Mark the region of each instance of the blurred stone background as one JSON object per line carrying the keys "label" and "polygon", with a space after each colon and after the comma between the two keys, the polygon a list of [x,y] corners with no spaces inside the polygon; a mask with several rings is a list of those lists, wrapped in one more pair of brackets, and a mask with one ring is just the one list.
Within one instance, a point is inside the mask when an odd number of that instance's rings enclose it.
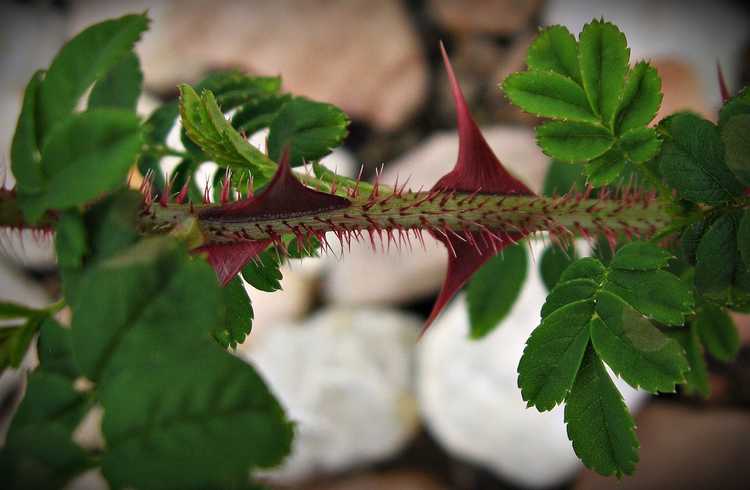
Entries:
{"label": "blurred stone background", "polygon": [[[526,409],[516,385],[516,367],[528,334],[537,324],[546,291],[532,262],[527,282],[512,313],[494,333],[481,342],[469,341],[465,301],[459,295],[419,344],[415,337],[442,281],[446,251],[429,242],[426,249],[373,255],[368,246],[354,246],[351,254],[292,263],[284,269],[284,290],[271,294],[251,291],[256,317],[252,334],[237,354],[256,364],[299,427],[293,453],[284,466],[263,476],[272,488],[305,490],[585,488],[747,488],[750,472],[750,321],[739,319],[744,348],[731,366],[711,361],[712,397],[705,401],[678,394],[655,399],[618,383],[638,422],[642,458],[635,476],[619,481],[597,477],[580,466],[567,439],[561,409],[542,414]],[[732,92],[750,82],[750,9],[741,2],[654,0],[468,0],[212,0],[62,0],[46,2],[2,2],[0,10],[0,163],[7,170],[8,150],[24,86],[33,70],[47,65],[66,38],[93,22],[127,12],[148,10],[154,22],[138,48],[146,81],[139,109],[145,117],[159,103],[175,96],[177,82],[195,82],[211,69],[234,67],[253,74],[283,75],[285,90],[338,105],[352,117],[349,139],[327,162],[350,175],[363,163],[367,176],[384,164],[384,182],[409,176],[412,187],[429,186],[453,165],[457,148],[453,108],[438,51],[438,40],[444,40],[475,116],[502,162],[535,190],[540,190],[548,160],[536,147],[532,130],[535,120],[512,107],[496,87],[507,74],[524,68],[525,51],[540,25],[563,24],[576,34],[589,19],[601,16],[618,24],[628,37],[632,59],[650,59],[662,74],[664,97],[661,115],[687,108],[714,119],[720,102],[714,65],[720,60]],[[60,292],[50,243],[21,234],[0,235],[0,297],[34,305],[44,304]],[[24,369],[0,376],[0,428],[5,428],[20,390]],[[96,412],[75,433],[80,444],[101,446]],[[107,488],[95,472],[71,484],[70,488]],[[536,258],[542,244],[534,244]]]}

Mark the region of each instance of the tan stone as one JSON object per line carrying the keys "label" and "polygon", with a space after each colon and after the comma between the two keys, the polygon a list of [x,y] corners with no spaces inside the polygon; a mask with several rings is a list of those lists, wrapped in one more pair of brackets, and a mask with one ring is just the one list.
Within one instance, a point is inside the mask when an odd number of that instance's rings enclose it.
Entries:
{"label": "tan stone", "polygon": [[447,29],[461,33],[470,32],[481,32],[495,34],[511,34],[525,27],[537,10],[542,2],[537,0],[431,0],[430,6],[438,21]]}
{"label": "tan stone", "polygon": [[283,76],[285,88],[293,93],[336,104],[353,117],[363,119],[382,129],[392,129],[405,122],[419,108],[426,94],[427,72],[419,41],[400,2],[393,0],[380,1],[375,4],[367,0],[271,0],[267,1],[221,0],[210,2],[199,0],[140,1],[127,3],[116,0],[79,0],[74,3],[72,30],[78,30],[94,21],[129,11],[143,11],[147,6],[154,21],[138,48],[147,86],[160,91],[172,91],[180,82],[195,82],[209,69],[235,67],[250,73]]}

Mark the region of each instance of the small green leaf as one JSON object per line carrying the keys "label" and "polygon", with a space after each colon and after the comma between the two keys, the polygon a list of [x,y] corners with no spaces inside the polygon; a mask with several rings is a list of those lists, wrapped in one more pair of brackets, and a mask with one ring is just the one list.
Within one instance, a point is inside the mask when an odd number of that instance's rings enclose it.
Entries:
{"label": "small green leaf", "polygon": [[540,272],[543,281],[548,290],[552,290],[558,282],[564,270],[579,257],[574,246],[569,246],[566,250],[554,245],[550,245],[543,252],[540,262]]}
{"label": "small green leaf", "polygon": [[21,111],[11,145],[11,168],[17,184],[17,193],[32,193],[39,192],[43,189],[44,179],[42,171],[40,146],[41,147],[39,123],[37,117],[39,102],[39,93],[44,72],[38,70],[32,77],[25,90]]}
{"label": "small green leaf", "polygon": [[282,274],[279,269],[280,265],[280,255],[276,249],[272,247],[257,255],[256,260],[252,261],[242,269],[242,276],[246,282],[256,289],[267,292],[273,292],[281,289],[280,281],[282,278]]}
{"label": "small green leaf", "polygon": [[632,474],[638,461],[638,452],[639,444],[635,434],[635,424],[620,394],[593,349],[589,348],[586,352],[574,384],[566,400],[565,415],[568,437],[572,441],[575,452],[585,465],[603,475],[614,475]]}
{"label": "small green leaf", "polygon": [[255,99],[248,103],[241,106],[232,118],[232,124],[237,130],[246,134],[250,135],[263,128],[269,127],[276,116],[283,106],[293,98],[288,94],[278,95],[274,94]]}
{"label": "small green leaf", "polygon": [[736,356],[740,347],[740,341],[738,333],[733,321],[724,309],[710,304],[704,304],[698,309],[694,324],[695,328],[703,344],[711,355],[717,359],[724,362],[731,362]]}
{"label": "small green leaf", "polygon": [[661,142],[658,137],[655,129],[646,127],[642,127],[629,130],[622,134],[618,143],[626,158],[632,162],[637,163],[643,163],[655,157],[658,153],[661,146]]}
{"label": "small green leaf", "polygon": [[530,70],[549,71],[556,72],[581,84],[581,79],[578,58],[578,46],[575,38],[565,26],[556,25],[542,29],[539,34],[528,49],[527,58],[527,65]]}
{"label": "small green leaf", "polygon": [[80,376],[80,370],[75,361],[72,348],[71,329],[63,327],[52,318],[48,317],[41,326],[37,347],[37,352],[39,357],[40,369],[46,372],[58,374],[74,380]]}
{"label": "small green leaf", "polygon": [[528,340],[518,367],[518,384],[521,389],[522,398],[540,411],[550,410],[564,400],[574,381],[589,340],[588,325],[592,315],[594,306],[592,301],[577,301],[558,309],[543,319],[542,323],[534,330]]}
{"label": "small green leaf", "polygon": [[695,327],[691,324],[689,328],[681,329],[672,329],[667,332],[668,336],[674,339],[681,344],[686,353],[686,358],[690,368],[685,374],[685,378],[684,389],[687,394],[698,394],[704,398],[708,398],[710,391],[710,387],[707,367]]}
{"label": "small green leaf", "polygon": [[659,109],[662,101],[661,80],[657,71],[648,62],[640,61],[629,72],[626,80],[622,102],[617,117],[616,127],[619,133],[624,133],[630,130],[648,125],[652,121]]}
{"label": "small green leaf", "polygon": [[653,271],[635,271],[614,269],[609,272],[604,289],[618,297],[650,319],[669,325],[679,326],[684,324],[686,316],[692,313],[694,306],[694,302],[691,288],[676,276],[668,272],[659,270]]}
{"label": "small green leaf", "polygon": [[[737,240],[737,244],[740,255],[746,266],[750,267],[750,211],[745,210],[742,214],[739,224],[736,236]],[[684,236],[683,241],[684,243]]]}
{"label": "small green leaf", "polygon": [[697,290],[704,293],[717,294],[723,296],[733,282],[735,268],[741,259],[739,254],[737,240],[737,221],[736,216],[728,214],[719,217],[708,229],[702,237],[698,246],[696,253],[695,284]]}
{"label": "small green leaf", "polygon": [[285,146],[290,145],[290,165],[297,166],[307,161],[317,160],[330,153],[332,149],[340,145],[348,133],[347,128],[349,121],[346,115],[338,108],[330,104],[315,102],[302,97],[297,97],[283,105],[269,127],[268,144],[268,153],[271,158],[278,161]]}
{"label": "small green leaf", "polygon": [[559,309],[569,304],[580,301],[592,299],[597,291],[599,284],[590,279],[574,279],[569,281],[559,282],[547,297],[541,311],[542,320]]}
{"label": "small green leaf", "polygon": [[502,89],[511,102],[525,111],[542,117],[595,124],[599,122],[596,116],[592,113],[583,88],[571,79],[557,73],[549,71],[527,71],[513,74],[506,78],[502,85]]}
{"label": "small green leaf", "polygon": [[582,162],[591,160],[602,155],[611,148],[616,139],[604,128],[588,124],[552,121],[536,127],[537,142],[547,156],[566,162]]}
{"label": "small green leaf", "polygon": [[590,161],[584,168],[587,178],[588,183],[594,187],[602,187],[610,184],[614,182],[618,179],[625,168],[626,164],[625,156],[620,148],[613,147],[604,154]]}
{"label": "small green leaf", "polygon": [[126,109],[134,112],[140,95],[143,78],[138,57],[130,51],[117,64],[112,67],[106,75],[95,83],[88,100],[88,108],[107,107]]}
{"label": "small green leaf", "polygon": [[34,198],[24,203],[24,212],[31,221],[38,219],[45,210],[71,207],[83,204],[122,185],[141,145],[139,122],[134,114],[118,109],[98,109],[71,116],[54,128],[42,150],[42,163],[45,179],[43,192],[35,194]]}
{"label": "small green leaf", "polygon": [[615,296],[605,292],[598,295],[596,309],[598,317],[591,321],[591,339],[596,352],[607,365],[633,387],[642,388],[650,392],[675,392],[675,385],[684,381],[684,374],[689,368],[681,346],[675,341],[664,335],[646,319]]}
{"label": "small green leaf", "polygon": [[695,202],[713,205],[720,204],[742,194],[744,189],[724,163],[724,150],[718,128],[710,122],[692,113],[679,113],[663,121],[659,127],[667,134],[662,146],[662,150],[657,160],[659,168],[666,182],[675,189],[682,198]]}
{"label": "small green leaf", "polygon": [[721,109],[719,115],[719,125],[722,129],[726,123],[732,118],[737,115],[744,114],[750,114],[750,90],[746,86],[734,97],[727,101]]}
{"label": "small green leaf", "polygon": [[[519,295],[527,274],[528,264],[527,252],[523,243],[505,248],[502,253],[491,258],[474,274],[468,286],[467,297],[469,316],[471,328],[470,334],[471,338],[476,339],[482,338],[492,332],[509,312]],[[503,281],[497,281],[501,276]]]}
{"label": "small green leaf", "polygon": [[614,125],[614,119],[623,97],[625,78],[628,68],[630,52],[624,35],[615,25],[603,21],[595,20],[585,25],[579,37],[579,60],[583,84],[589,103],[595,114],[600,115],[605,125],[611,129]]}
{"label": "small green leaf", "polygon": [[560,282],[570,281],[576,279],[589,279],[598,284],[603,280],[606,270],[600,261],[592,257],[585,257],[576,261],[564,271],[560,278]]}
{"label": "small green leaf", "polygon": [[746,186],[750,186],[750,113],[737,115],[728,120],[721,130],[721,135],[725,149],[725,156],[727,165],[740,182]]}
{"label": "small green leaf", "polygon": [[236,276],[227,286],[221,289],[221,321],[218,327],[214,331],[214,336],[221,345],[226,348],[233,348],[242,343],[250,332],[252,327],[253,311],[251,303],[240,277]]}
{"label": "small green leaf", "polygon": [[[39,103],[40,129],[39,135],[43,135],[45,141],[53,126],[65,120],[74,109],[79,99],[90,85],[98,79],[105,76],[132,48],[141,35],[148,27],[149,20],[143,15],[128,15],[115,19],[105,21],[87,28],[65,44],[53,61],[42,84]],[[89,180],[97,180],[92,175]],[[84,171],[77,175],[85,175]]]}
{"label": "small green leaf", "polygon": [[616,269],[645,271],[658,269],[666,267],[668,263],[673,257],[670,252],[649,242],[637,241],[625,245],[618,250],[615,255],[610,264],[611,267]]}

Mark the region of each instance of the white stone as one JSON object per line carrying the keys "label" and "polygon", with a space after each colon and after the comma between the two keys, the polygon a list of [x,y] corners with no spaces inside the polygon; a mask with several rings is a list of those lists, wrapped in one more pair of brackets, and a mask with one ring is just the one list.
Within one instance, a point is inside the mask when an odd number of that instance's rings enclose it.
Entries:
{"label": "white stone", "polygon": [[[324,293],[327,300],[340,304],[377,304],[400,303],[421,298],[437,290],[442,282],[447,265],[447,253],[443,245],[425,234],[426,252],[416,240],[412,240],[413,250],[392,250],[388,253],[373,252],[369,243],[352,244],[351,252],[345,251],[342,259],[332,267],[325,284]],[[393,184],[397,177],[402,184],[408,176],[411,189],[428,189],[442,176],[452,170],[458,150],[458,141],[456,131],[435,134],[421,145],[387,166],[381,181],[386,184]],[[533,131],[524,128],[504,127],[491,127],[484,130],[484,134],[489,144],[509,171],[516,175],[534,191],[539,191],[546,171],[548,159],[536,145]]]}
{"label": "white stone", "polygon": [[246,72],[267,75],[282,75],[286,89],[293,93],[336,104],[354,117],[364,119],[383,129],[393,129],[415,113],[425,98],[427,85],[427,69],[419,40],[412,28],[404,7],[396,0],[379,1],[376,8],[367,0],[343,0],[324,2],[313,0],[280,0],[272,1],[218,0],[211,2],[196,0],[140,0],[128,3],[117,0],[79,0],[73,2],[71,31],[76,31],[96,21],[128,12],[141,12],[147,9],[154,22],[138,47],[147,86],[160,91],[173,91],[178,83],[197,81],[205,72],[216,68],[235,67]]}
{"label": "white stone", "polygon": [[659,58],[669,58],[687,62],[697,71],[702,91],[714,107],[719,107],[720,99],[716,73],[716,60],[720,61],[731,90],[735,91],[740,87],[730,86],[739,74],[742,47],[750,32],[750,20],[743,10],[729,2],[723,1],[710,2],[675,0],[633,0],[625,2],[616,0],[552,0],[547,2],[542,16],[544,25],[561,24],[566,26],[577,35],[585,24],[596,18],[602,17],[616,24],[626,34],[631,52],[631,60]]}
{"label": "white stone", "polygon": [[268,477],[277,482],[289,482],[324,473],[343,471],[354,466],[377,462],[392,455],[405,446],[418,427],[413,390],[413,355],[419,323],[415,318],[390,310],[380,309],[331,309],[320,312],[302,324],[280,322],[265,330],[250,343],[244,355],[257,367],[285,408],[288,415],[297,425],[292,454],[280,468],[268,472]]}
{"label": "white stone", "polygon": [[[533,408],[526,408],[517,385],[517,367],[529,334],[539,324],[541,307],[547,294],[536,265],[541,254],[537,253],[529,266],[529,274],[518,299],[511,311],[492,334],[478,341],[469,340],[468,315],[464,296],[458,296],[446,309],[418,344],[418,396],[421,413],[428,429],[441,445],[454,455],[481,465],[518,485],[536,488],[561,484],[581,467],[566,434],[561,405],[550,412],[540,413]],[[615,380],[631,410],[640,406],[647,397],[646,393],[634,390],[621,381]],[[541,244],[535,244],[535,252],[542,252]]]}

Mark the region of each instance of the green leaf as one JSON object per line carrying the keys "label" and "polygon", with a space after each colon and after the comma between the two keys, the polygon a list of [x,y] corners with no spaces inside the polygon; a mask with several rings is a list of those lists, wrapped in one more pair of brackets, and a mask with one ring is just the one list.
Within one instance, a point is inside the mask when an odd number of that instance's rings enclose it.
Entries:
{"label": "green leaf", "polygon": [[614,125],[614,119],[623,97],[625,82],[625,76],[628,71],[629,58],[630,54],[624,34],[615,25],[603,21],[595,20],[585,25],[579,37],[579,61],[583,85],[587,98],[594,113],[600,115],[605,125],[611,129]]}
{"label": "green leaf", "polygon": [[35,221],[48,209],[62,209],[83,204],[122,185],[130,167],[134,162],[141,143],[138,118],[133,114],[119,109],[96,109],[69,117],[50,134],[42,151],[42,165],[44,173],[44,190],[23,204],[25,213],[29,220]]}
{"label": "green leaf", "polygon": [[131,52],[123,56],[117,64],[112,67],[106,75],[95,83],[88,100],[88,108],[109,107],[125,109],[134,112],[140,95],[143,78],[138,57]]}
{"label": "green leaf", "polygon": [[560,278],[560,282],[565,282],[577,279],[589,279],[598,284],[602,281],[605,276],[606,270],[600,261],[592,257],[585,257],[576,261],[564,271]]}
{"label": "green leaf", "polygon": [[686,261],[690,264],[695,264],[696,258],[696,254],[699,243],[707,227],[707,223],[704,221],[699,221],[685,228],[685,229],[681,238],[681,247],[682,253]]}
{"label": "green leaf", "polygon": [[285,104],[292,100],[292,96],[288,94],[278,95],[274,94],[255,99],[248,103],[241,106],[232,118],[232,126],[241,132],[250,135],[263,128],[269,127],[278,113]]}
{"label": "green leaf", "polygon": [[572,441],[575,452],[585,465],[603,475],[614,475],[632,474],[638,461],[638,450],[639,444],[635,434],[635,424],[622,398],[593,349],[589,348],[586,352],[574,384],[566,400],[565,415],[568,437]]}
{"label": "green leaf", "polygon": [[340,145],[348,133],[347,128],[349,121],[346,115],[338,108],[330,104],[315,102],[302,97],[296,97],[282,107],[270,125],[268,139],[268,153],[271,158],[278,161],[285,146],[290,145],[290,165],[297,166],[307,161],[317,160],[330,153],[332,149]]}
{"label": "green leaf", "polygon": [[593,296],[597,293],[598,283],[590,279],[579,278],[563,282],[559,282],[547,297],[541,311],[542,320],[552,313],[565,306],[572,303],[589,299],[593,300]]}
{"label": "green leaf", "polygon": [[565,399],[574,381],[589,340],[588,324],[593,313],[593,301],[577,301],[558,309],[543,319],[542,323],[534,330],[528,340],[518,367],[518,384],[521,389],[522,398],[540,411],[550,410]]}
{"label": "green leaf", "polygon": [[133,487],[144,489],[226,488],[222,483],[243,474],[246,479],[249,469],[277,465],[291,448],[292,426],[285,418],[280,407],[254,369],[239,359],[211,346],[177,363],[165,363],[155,369],[151,366],[133,366],[112,380],[102,396],[105,412],[102,427],[108,447],[102,462],[103,474],[114,488]]}
{"label": "green leaf", "polygon": [[689,368],[681,346],[675,341],[664,335],[646,319],[615,296],[603,291],[597,298],[596,312],[599,316],[591,321],[591,341],[598,355],[620,376],[633,387],[640,387],[650,392],[674,392],[675,385],[684,381],[684,374]]}
{"label": "green leaf", "polygon": [[210,91],[206,91],[199,97],[195,91],[189,85],[181,85],[180,111],[183,127],[189,137],[219,165],[224,166],[250,170],[258,186],[270,180],[275,171],[276,165],[258,149],[253,146],[238,133],[225,118],[214,96]]}
{"label": "green leaf", "polygon": [[530,70],[549,71],[556,72],[581,84],[581,79],[578,58],[578,46],[575,38],[565,26],[556,25],[542,29],[529,48],[527,55],[527,65]]}
{"label": "green leaf", "polygon": [[4,301],[0,301],[0,320],[21,319],[27,319],[38,315],[44,311],[11,302]]}
{"label": "green leaf", "polygon": [[58,263],[61,268],[77,268],[82,266],[84,256],[88,251],[88,245],[86,241],[86,231],[84,221],[81,214],[76,211],[68,211],[61,214],[55,229],[55,241]]}
{"label": "green leaf", "polygon": [[719,217],[708,229],[701,239],[696,252],[695,285],[697,290],[706,293],[723,296],[733,282],[734,272],[740,260],[736,235],[737,231],[737,217],[728,213]]}
{"label": "green leaf", "polygon": [[252,261],[242,269],[242,276],[246,282],[256,289],[267,292],[272,292],[281,289],[280,281],[282,278],[282,274],[279,270],[280,264],[280,255],[276,249],[272,247],[257,255],[256,260]]}
{"label": "green leaf", "polygon": [[225,112],[274,94],[278,93],[281,87],[281,78],[277,76],[267,77],[261,77],[249,76],[237,70],[222,70],[210,74],[195,86],[198,91],[207,90],[215,94],[218,104]]}
{"label": "green leaf", "polygon": [[574,246],[569,246],[566,250],[554,245],[550,245],[543,252],[540,262],[540,272],[543,281],[548,290],[552,290],[558,282],[564,270],[578,258],[577,252]]}
{"label": "green leaf", "polygon": [[525,111],[541,117],[595,124],[600,122],[596,116],[592,113],[583,88],[571,79],[557,73],[549,71],[527,71],[513,74],[506,78],[502,85],[502,89],[511,102]]}
{"label": "green leaf", "polygon": [[732,118],[737,115],[744,114],[750,114],[750,90],[746,86],[734,97],[727,101],[721,109],[719,115],[719,125],[722,129],[726,123]]}
{"label": "green leaf", "polygon": [[5,446],[0,456],[0,468],[6,488],[21,489],[37,489],[62,488],[69,480],[89,467],[90,464],[83,450],[72,441],[71,436],[74,429],[81,420],[89,406],[84,397],[73,389],[72,380],[61,375],[40,371],[36,371],[29,376],[26,393],[9,429]]}
{"label": "green leaf", "polygon": [[733,116],[722,128],[721,135],[725,150],[725,156],[727,165],[740,182],[746,186],[750,186],[750,113]]}
{"label": "green leaf", "polygon": [[682,346],[686,353],[686,358],[690,368],[685,374],[685,378],[684,389],[687,394],[698,394],[704,398],[708,398],[710,391],[710,387],[707,367],[695,327],[691,324],[689,328],[681,329],[673,329],[667,332],[668,336],[676,340]]}
{"label": "green leaf", "polygon": [[636,271],[645,271],[654,270],[666,267],[673,256],[670,252],[649,242],[638,241],[627,244],[619,249],[610,264],[611,268]]}
{"label": "green leaf", "polygon": [[[143,32],[147,30],[149,21],[145,15],[129,15],[105,21],[87,28],[65,44],[53,61],[41,86],[39,110],[39,135],[47,139],[53,126],[65,120],[74,109],[79,99],[91,84],[104,76],[130,51]],[[96,180],[92,175],[91,180]]]}
{"label": "green leaf", "polygon": [[41,147],[39,123],[37,119],[37,115],[39,108],[39,93],[44,72],[38,70],[32,77],[25,90],[21,111],[17,123],[11,146],[11,168],[17,184],[17,193],[32,193],[41,191],[44,184],[44,179],[42,171],[40,146]]}
{"label": "green leaf", "polygon": [[609,272],[604,289],[618,297],[650,319],[669,325],[678,326],[684,324],[686,316],[692,313],[694,306],[693,294],[690,287],[673,274],[661,270],[651,271],[635,271],[614,269]]}
{"label": "green leaf", "polygon": [[658,137],[655,129],[646,127],[642,127],[629,130],[621,135],[618,143],[626,158],[632,162],[637,163],[643,163],[649,161],[657,155],[661,146],[661,142]]}
{"label": "green leaf", "polygon": [[613,146],[615,139],[607,130],[601,127],[583,123],[576,123],[552,121],[536,127],[537,143],[548,156],[567,162],[582,162],[591,160],[603,154]]}
{"label": "green leaf", "polygon": [[668,185],[676,189],[680,197],[694,202],[715,205],[723,203],[742,194],[744,189],[724,163],[724,149],[717,127],[710,122],[690,113],[679,113],[663,121],[660,126],[667,136],[662,145],[662,150],[657,160],[659,168]]}
{"label": "green leaf", "polygon": [[708,304],[704,304],[698,309],[694,324],[695,328],[703,344],[711,355],[720,361],[727,362],[734,360],[740,348],[740,341],[738,333],[733,321],[724,309],[714,305]]}
{"label": "green leaf", "polygon": [[253,313],[251,302],[244,287],[240,277],[236,276],[227,286],[221,289],[221,321],[213,333],[219,344],[226,348],[236,348],[237,345],[242,343],[250,332],[252,327]]}
{"label": "green leaf", "polygon": [[4,327],[0,328],[0,373],[7,367],[18,368],[25,357],[31,343],[46,315],[38,314],[28,318],[22,326],[12,327]]}
{"label": "green leaf", "polygon": [[547,170],[544,182],[543,190],[543,194],[550,197],[556,194],[561,195],[573,190],[583,191],[585,188],[586,181],[582,165],[572,164],[556,160],[552,160]]}
{"label": "green leaf", "polygon": [[588,183],[594,187],[600,187],[608,185],[616,181],[624,170],[626,165],[626,161],[625,156],[620,148],[615,146],[602,155],[590,161],[584,168],[587,178]]}
{"label": "green leaf", "polygon": [[[179,106],[177,102],[173,101],[162,105],[153,111],[142,127],[143,137],[144,142],[148,145],[165,145],[168,136],[176,121],[176,119],[179,114]],[[150,171],[153,176],[154,182],[155,189],[163,189],[165,184],[163,173],[160,166],[160,162],[161,158],[145,151],[139,155],[138,166],[139,172],[144,176]]]}
{"label": "green leaf", "polygon": [[[471,328],[470,334],[471,338],[476,339],[482,338],[492,332],[509,312],[519,295],[527,274],[528,264],[527,252],[524,245],[520,244],[505,248],[502,253],[491,258],[474,274],[468,286],[467,293],[468,309]],[[503,281],[497,281],[501,276]]]}
{"label": "green leaf", "polygon": [[[750,266],[750,211],[743,211],[741,219],[740,219],[736,236],[738,249],[740,253],[740,255],[746,266]],[[684,243],[684,236],[683,241]]]}
{"label": "green leaf", "polygon": [[80,370],[75,362],[72,345],[71,330],[63,327],[56,321],[50,317],[42,323],[37,345],[37,352],[39,357],[40,367],[39,369],[45,372],[58,374],[74,380],[80,376]]}
{"label": "green leaf", "polygon": [[662,101],[661,80],[656,69],[647,62],[641,61],[634,66],[629,72],[625,84],[623,97],[617,117],[616,127],[619,133],[624,133],[630,130],[645,126],[652,121],[659,109]]}

